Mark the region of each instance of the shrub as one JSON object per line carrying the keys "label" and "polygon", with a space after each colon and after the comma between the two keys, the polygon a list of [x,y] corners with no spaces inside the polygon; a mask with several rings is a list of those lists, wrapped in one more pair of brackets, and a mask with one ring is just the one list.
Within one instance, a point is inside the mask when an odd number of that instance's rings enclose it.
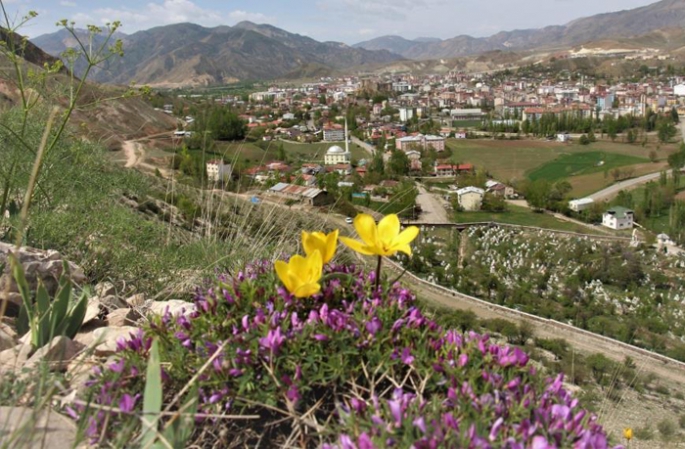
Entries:
{"label": "shrub", "polygon": [[[504,446],[506,441],[515,441],[526,447],[574,440],[576,447],[606,446],[606,436],[590,415],[562,387],[563,375],[545,380],[528,363],[528,357],[521,349],[495,345],[485,336],[445,329],[423,315],[410,291],[397,286],[374,289],[375,273],[368,275],[352,267],[338,266],[326,268],[328,279],[319,295],[299,301],[279,286],[269,263],[256,263],[231,277],[224,276],[198,290],[195,300],[197,311],[187,316],[163,315],[126,341],[119,342],[119,356],[94,375],[89,392],[96,404],[108,407],[89,419],[88,428],[90,436],[117,438],[111,444],[130,442],[133,437],[122,430],[138,427],[139,394],[143,389],[145,366],[153,339],[158,342],[167,409],[176,410],[182,402],[168,402],[185,387],[195,384],[200,396],[197,439],[208,430],[239,446],[254,446],[261,440],[280,447],[290,439],[305,447],[354,447],[434,447]],[[209,419],[225,413],[246,416],[245,420]],[[85,412],[84,407],[70,412]]]}
{"label": "shrub", "polygon": [[654,433],[652,429],[647,425],[643,427],[635,429],[634,433],[634,437],[638,440],[643,440],[648,441],[653,439],[654,437]]}
{"label": "shrub", "polygon": [[681,415],[679,418],[679,425],[681,429],[685,429],[685,415]]}
{"label": "shrub", "polygon": [[555,355],[557,359],[562,359],[567,355],[570,348],[568,341],[560,338],[556,339],[548,339],[536,338],[534,341],[536,346],[547,351],[551,352]]}
{"label": "shrub", "polygon": [[675,434],[676,428],[674,423],[670,420],[664,419],[657,424],[657,428],[661,435],[665,439],[669,439]]}

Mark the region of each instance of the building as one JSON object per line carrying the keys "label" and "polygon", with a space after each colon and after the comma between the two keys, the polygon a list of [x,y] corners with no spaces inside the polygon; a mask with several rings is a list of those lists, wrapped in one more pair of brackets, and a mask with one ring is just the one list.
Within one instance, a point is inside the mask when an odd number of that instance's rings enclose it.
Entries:
{"label": "building", "polygon": [[558,133],[557,136],[557,141],[561,143],[566,143],[570,141],[570,135],[567,133]]}
{"label": "building", "polygon": [[631,210],[623,207],[617,206],[604,213],[602,222],[603,226],[616,230],[632,229],[634,222],[634,212]]}
{"label": "building", "polygon": [[225,164],[223,160],[209,160],[206,164],[207,179],[211,182],[216,182],[221,180],[225,180],[231,177],[232,172],[232,168],[231,164]]}
{"label": "building", "polygon": [[339,164],[349,165],[351,161],[351,154],[349,150],[349,142],[347,138],[347,122],[346,120],[344,129],[342,131],[342,137],[340,140],[345,140],[345,150],[339,146],[335,145],[329,148],[326,153],[324,157],[324,163],[326,166],[335,165],[341,165]]}
{"label": "building", "polygon": [[482,119],[483,115],[484,115],[481,109],[454,109],[450,110],[450,115],[453,120],[477,120]]}
{"label": "building", "polygon": [[676,97],[677,96],[685,96],[685,84],[679,84],[675,86],[674,85],[673,92]]}
{"label": "building", "polygon": [[399,108],[399,114],[401,123],[402,122],[406,122],[412,119],[414,115],[414,110],[411,108]]}
{"label": "building", "polygon": [[482,204],[485,193],[483,189],[475,187],[469,186],[456,191],[458,198],[458,203],[461,208],[465,211],[477,211],[481,209]]}
{"label": "building", "polygon": [[472,164],[458,164],[460,165],[452,164],[436,164],[434,168],[434,172],[435,176],[442,177],[453,177],[463,172],[470,172],[474,169]]}
{"label": "building", "polygon": [[486,191],[500,197],[511,198],[515,196],[515,192],[513,188],[497,181],[493,180],[487,180],[486,183]]}
{"label": "building", "polygon": [[269,189],[268,192],[271,195],[286,199],[296,200],[312,206],[320,206],[328,204],[329,200],[329,196],[327,192],[317,188],[296,185],[284,183],[279,183]]}
{"label": "building", "polygon": [[581,199],[573,200],[569,202],[569,209],[576,212],[580,212],[585,210],[589,208],[594,204],[594,200],[590,198],[583,198]]}
{"label": "building", "polygon": [[441,136],[419,134],[415,136],[407,136],[396,139],[396,149],[406,153],[412,150],[426,150],[433,149],[437,152],[441,152],[445,150],[445,138]]}
{"label": "building", "polygon": [[327,142],[339,142],[345,140],[345,131],[343,127],[339,125],[332,125],[328,127],[324,127],[323,134],[323,140]]}

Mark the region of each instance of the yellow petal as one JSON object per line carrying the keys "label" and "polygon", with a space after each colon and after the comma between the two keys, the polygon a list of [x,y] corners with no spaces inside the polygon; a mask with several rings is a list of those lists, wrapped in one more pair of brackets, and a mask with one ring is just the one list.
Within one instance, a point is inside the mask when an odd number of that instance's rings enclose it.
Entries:
{"label": "yellow petal", "polygon": [[288,266],[290,273],[296,274],[298,278],[302,276],[302,274],[307,272],[308,268],[308,260],[300,255],[293,255],[289,261]]}
{"label": "yellow petal", "polygon": [[320,279],[322,275],[323,264],[321,255],[321,251],[315,250],[307,259],[307,275],[302,278],[304,283],[312,282],[317,283]]}
{"label": "yellow petal", "polygon": [[305,284],[301,286],[293,292],[292,292],[295,297],[300,298],[306,298],[311,296],[319,292],[321,288],[320,284],[316,283],[308,283],[310,284]]}
{"label": "yellow petal", "polygon": [[415,226],[411,226],[407,228],[394,238],[391,244],[393,247],[397,247],[407,245],[413,241],[417,237],[419,233],[419,228]]}
{"label": "yellow petal", "polygon": [[402,245],[393,247],[394,252],[402,252],[410,256],[411,256],[412,252],[410,245],[406,244],[407,245]]}
{"label": "yellow petal", "polygon": [[340,241],[354,251],[359,253],[363,255],[376,255],[372,248],[359,241],[345,237],[339,237]]}
{"label": "yellow petal", "polygon": [[288,291],[292,292],[293,286],[290,279],[288,265],[285,261],[277,260],[274,265],[278,276],[281,281],[284,285]]}
{"label": "yellow petal", "polygon": [[367,214],[358,214],[354,220],[354,226],[358,234],[364,243],[371,247],[378,246],[378,233],[377,226],[373,217]]}
{"label": "yellow petal", "polygon": [[386,216],[379,222],[378,227],[378,233],[381,240],[385,242],[391,242],[400,232],[400,222],[398,216],[395,214],[391,214]]}
{"label": "yellow petal", "polygon": [[323,263],[325,264],[332,260],[335,254],[337,248],[337,244],[339,232],[339,230],[335,230],[329,234],[326,238],[325,252],[322,254],[323,258]]}

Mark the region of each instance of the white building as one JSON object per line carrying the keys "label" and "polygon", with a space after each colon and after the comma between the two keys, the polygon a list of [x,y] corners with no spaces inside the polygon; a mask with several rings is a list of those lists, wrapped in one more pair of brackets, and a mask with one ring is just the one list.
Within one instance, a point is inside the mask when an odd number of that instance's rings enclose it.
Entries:
{"label": "white building", "polygon": [[673,91],[675,96],[685,96],[685,84],[679,84],[675,86],[674,85]]}
{"label": "white building", "polygon": [[632,229],[634,222],[634,212],[631,210],[623,207],[617,206],[604,213],[602,224],[606,227],[616,230]]}
{"label": "white building", "polygon": [[481,208],[485,192],[483,189],[475,187],[470,186],[457,190],[456,193],[458,196],[458,202],[460,207],[465,211],[477,211]]}
{"label": "white building", "polygon": [[211,160],[206,163],[207,179],[212,182],[216,182],[221,180],[225,180],[230,178],[232,172],[232,168],[231,164],[225,164],[223,160]]}
{"label": "white building", "polygon": [[412,119],[414,115],[414,110],[411,108],[399,108],[400,121],[402,122],[406,122]]}
{"label": "white building", "polygon": [[326,153],[324,157],[324,164],[327,165],[350,164],[351,160],[351,154],[349,150],[349,141],[347,137],[347,121],[345,121],[345,127],[343,131],[342,138],[345,142],[345,150],[339,146],[335,145],[329,148]]}
{"label": "white building", "polygon": [[336,142],[343,141],[345,137],[345,130],[341,127],[334,126],[330,127],[324,128],[323,133],[323,140],[329,142]]}
{"label": "white building", "polygon": [[589,208],[594,204],[594,200],[590,198],[583,198],[581,199],[569,201],[569,209],[576,212],[580,212]]}

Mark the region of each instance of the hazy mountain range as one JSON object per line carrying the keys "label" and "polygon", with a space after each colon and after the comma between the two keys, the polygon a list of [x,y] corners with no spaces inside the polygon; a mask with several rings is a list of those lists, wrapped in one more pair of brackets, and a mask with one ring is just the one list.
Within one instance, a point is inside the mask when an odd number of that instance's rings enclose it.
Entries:
{"label": "hazy mountain range", "polygon": [[597,15],[576,20],[562,26],[550,26],[543,28],[501,32],[486,38],[476,38],[464,35],[444,40],[426,41],[408,40],[398,36],[385,36],[356,44],[354,48],[363,48],[369,50],[386,50],[415,60],[449,58],[471,55],[494,50],[525,50],[573,46],[587,42],[608,38],[626,37],[643,35],[660,29],[685,26],[685,0],[663,0],[656,3],[635,9]]}
{"label": "hazy mountain range", "polygon": [[[254,80],[290,77],[313,72],[391,62],[403,58],[384,50],[374,51],[353,48],[338,42],[319,42],[307,37],[285,31],[269,25],[259,25],[249,22],[242,22],[232,27],[224,26],[208,28],[188,23],[165,26],[118,37],[124,41],[125,58],[115,58],[93,73],[93,80],[98,82],[128,84],[132,81],[144,84],[173,86],[178,85],[220,84],[242,80]],[[31,41],[52,55],[58,55],[75,44],[73,37],[64,29],[56,33],[40,36]]]}
{"label": "hazy mountain range", "polygon": [[[372,67],[409,60],[445,59],[496,51],[517,51],[568,48],[590,42],[629,42],[634,45],[655,45],[680,43],[685,35],[685,0],[664,0],[644,7],[579,19],[562,26],[549,26],[545,28],[502,32],[486,38],[460,36],[444,40],[427,37],[410,40],[397,36],[385,36],[351,46],[336,42],[321,42],[271,26],[242,22],[232,27],[224,26],[209,28],[187,23],[165,26],[118,37],[124,41],[125,55],[124,59],[114,59],[93,72],[93,80],[108,83],[126,84],[134,82],[159,86],[204,85],[221,84],[238,81],[322,76],[365,67]],[[76,44],[73,38],[63,30],[32,39],[36,45],[55,57]],[[670,30],[665,39],[664,30]]]}

